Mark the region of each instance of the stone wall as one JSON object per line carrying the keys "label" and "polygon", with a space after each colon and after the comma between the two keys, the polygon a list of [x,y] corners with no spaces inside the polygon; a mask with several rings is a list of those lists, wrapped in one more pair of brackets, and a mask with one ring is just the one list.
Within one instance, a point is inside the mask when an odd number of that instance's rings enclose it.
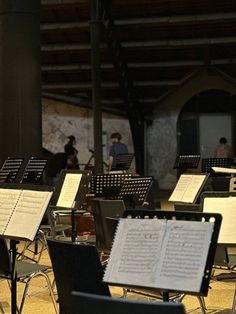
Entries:
{"label": "stone wall", "polygon": [[[76,136],[77,142],[76,147],[79,152],[78,156],[80,164],[85,164],[91,155],[88,149],[93,149],[93,121],[92,110],[72,105],[67,104],[57,101],[47,99],[43,99],[42,104],[42,123],[43,143],[43,147],[54,153],[60,152],[64,152],[64,146],[67,141],[67,136],[72,135]],[[122,141],[126,143],[130,152],[134,152],[131,133],[128,120],[123,118],[107,114],[103,114],[103,137],[105,145],[104,152],[104,160],[106,161],[110,143],[110,134],[114,132],[120,132],[123,136]]]}
{"label": "stone wall", "polygon": [[224,90],[235,95],[236,91],[236,84],[222,73],[214,69],[208,72],[205,68],[189,76],[182,85],[160,101],[154,113],[154,120],[152,125],[147,130],[146,138],[147,140],[147,156],[148,174],[153,176],[158,179],[160,188],[170,190],[174,188],[177,180],[177,174],[173,167],[177,152],[177,124],[179,113],[186,102],[193,96],[205,90],[214,89]]}

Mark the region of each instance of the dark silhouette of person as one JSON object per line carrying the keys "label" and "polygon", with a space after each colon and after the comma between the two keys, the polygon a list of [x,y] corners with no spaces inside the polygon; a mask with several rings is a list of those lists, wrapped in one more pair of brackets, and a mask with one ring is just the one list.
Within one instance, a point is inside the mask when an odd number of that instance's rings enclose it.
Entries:
{"label": "dark silhouette of person", "polygon": [[67,144],[65,144],[64,148],[64,152],[65,152],[67,156],[73,155],[77,155],[78,154],[78,150],[73,146],[76,144],[76,140],[74,135],[72,135],[68,136],[68,138],[69,140]]}

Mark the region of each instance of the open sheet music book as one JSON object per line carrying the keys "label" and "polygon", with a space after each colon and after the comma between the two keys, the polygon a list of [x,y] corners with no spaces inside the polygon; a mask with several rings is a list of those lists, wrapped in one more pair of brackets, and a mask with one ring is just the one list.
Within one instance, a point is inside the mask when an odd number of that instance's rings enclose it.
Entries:
{"label": "open sheet music book", "polygon": [[40,224],[49,202],[52,195],[52,192],[47,191],[11,189],[0,188],[0,235],[25,239],[33,240],[38,230]]}
{"label": "open sheet music book", "polygon": [[208,176],[207,174],[182,174],[179,179],[175,188],[169,199],[169,201],[177,202],[194,203],[197,198],[200,191]]}
{"label": "open sheet music book", "polygon": [[78,191],[80,184],[82,176],[82,173],[66,173],[65,176],[61,191],[57,202],[56,206],[61,207],[63,207],[74,208],[76,195]]}
{"label": "open sheet music book", "polygon": [[165,290],[193,292],[200,292],[212,234],[214,226],[214,224],[210,222],[168,220],[146,219],[136,219],[122,218],[119,222],[111,253],[103,280],[111,284],[126,286],[130,286],[154,288]]}
{"label": "open sheet music book", "polygon": [[234,168],[230,168],[216,167],[212,167],[212,170],[217,173],[225,173],[232,174],[236,174],[236,169]]}
{"label": "open sheet music book", "polygon": [[235,244],[236,242],[236,227],[235,229],[236,221],[236,197],[231,196],[233,197],[205,197],[203,203],[203,212],[210,213],[217,213],[221,214],[223,218],[222,221],[221,227],[218,240],[218,243],[225,244]]}

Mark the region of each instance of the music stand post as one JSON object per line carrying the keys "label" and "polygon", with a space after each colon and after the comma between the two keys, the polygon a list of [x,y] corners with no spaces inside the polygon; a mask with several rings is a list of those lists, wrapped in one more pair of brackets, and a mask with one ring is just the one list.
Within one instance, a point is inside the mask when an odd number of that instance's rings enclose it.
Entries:
{"label": "music stand post", "polygon": [[149,190],[150,190],[152,182],[153,182],[153,177],[136,177],[138,178],[133,178],[124,180],[124,181],[117,199],[123,199],[125,203],[128,202],[128,206],[133,209],[138,205],[143,205],[143,202],[144,203]]}
{"label": "music stand post", "polygon": [[198,167],[200,160],[200,155],[177,155],[174,165],[173,169],[177,169],[178,171],[178,176],[185,172],[189,169],[194,169],[198,168]]}

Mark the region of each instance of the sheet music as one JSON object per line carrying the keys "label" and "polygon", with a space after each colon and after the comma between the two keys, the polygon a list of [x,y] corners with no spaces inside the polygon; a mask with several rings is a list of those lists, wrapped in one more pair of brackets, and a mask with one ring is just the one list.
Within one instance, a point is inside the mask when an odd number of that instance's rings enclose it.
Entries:
{"label": "sheet music", "polygon": [[65,176],[65,178],[63,184],[58,201],[56,205],[56,206],[73,208],[74,206],[75,198],[79,188],[80,183],[82,176],[82,174],[77,174],[67,173]]}
{"label": "sheet music", "polygon": [[25,238],[33,240],[38,229],[42,219],[47,207],[52,194],[53,192],[45,191],[22,190],[17,204],[9,222],[3,235]]}
{"label": "sheet music", "polygon": [[212,170],[214,170],[214,172],[219,173],[223,173],[236,174],[236,169],[232,168],[215,167],[212,167]]}
{"label": "sheet music", "polygon": [[179,179],[175,188],[169,199],[169,201],[180,202],[193,203],[196,197],[196,196],[200,189],[206,177],[206,175],[196,175],[182,174]]}
{"label": "sheet music", "polygon": [[113,242],[112,253],[110,256],[108,265],[104,277],[104,281],[118,283],[140,285],[150,287],[150,281],[152,286],[155,280],[153,273],[159,258],[166,223],[164,220],[148,219],[120,219],[114,243]]}
{"label": "sheet music", "polygon": [[184,291],[199,292],[201,287],[214,224],[209,222],[184,221],[148,219],[121,219],[119,223],[112,250],[104,277],[105,282],[123,285],[130,285],[140,287],[144,287]]}
{"label": "sheet music", "polygon": [[236,227],[235,229],[236,221],[236,197],[205,197],[204,200],[203,207],[203,211],[205,212],[220,213],[223,217],[219,235],[218,242],[218,243],[231,244],[229,243],[235,244],[236,242]]}
{"label": "sheet music", "polygon": [[167,223],[166,235],[164,239],[160,262],[158,265],[157,273],[158,277],[158,286],[165,289],[184,290],[184,291],[199,292],[201,287],[208,252],[214,225],[209,222],[201,223],[203,222],[189,221],[173,221],[169,220]]}
{"label": "sheet music", "polygon": [[12,213],[13,209],[14,209],[19,197],[21,193],[21,190],[5,189],[0,188],[0,234],[2,234],[5,229],[8,222]]}

